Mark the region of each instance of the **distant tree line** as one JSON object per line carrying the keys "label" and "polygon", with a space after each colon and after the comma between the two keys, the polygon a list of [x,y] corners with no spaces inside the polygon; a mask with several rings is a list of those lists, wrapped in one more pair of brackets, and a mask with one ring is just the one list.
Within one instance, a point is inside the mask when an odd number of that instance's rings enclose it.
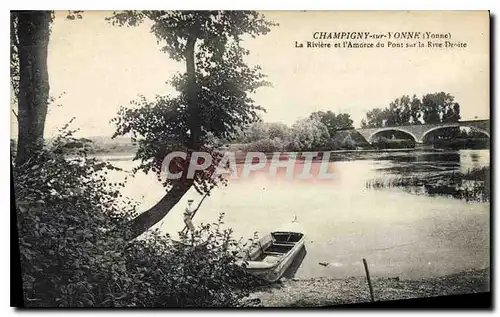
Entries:
{"label": "distant tree line", "polygon": [[320,150],[333,150],[340,149],[355,148],[354,141],[346,135],[338,132],[345,130],[353,130],[353,121],[348,113],[342,113],[336,114],[331,111],[318,111],[312,113],[306,118],[302,118],[298,120],[290,126],[280,123],[269,123],[260,121],[249,125],[245,128],[238,131],[234,137],[234,141],[246,144],[244,150],[251,151],[297,151]]}
{"label": "distant tree line", "polygon": [[[352,149],[367,145],[365,140],[354,130],[353,121],[348,113],[334,113],[330,111],[317,111],[312,113],[306,118],[298,120],[290,127],[282,123],[267,123],[259,121],[237,131],[233,141],[248,144],[247,150],[273,151],[280,150],[298,151]],[[460,118],[460,106],[451,94],[443,92],[425,94],[421,97],[404,95],[392,101],[384,108],[376,108],[366,112],[366,117],[361,122],[361,128],[372,128],[411,125],[458,122]],[[396,147],[414,147],[414,140],[407,140],[405,133],[394,131],[389,131],[386,133],[382,132],[377,140],[372,146],[383,148]],[[484,137],[481,133],[471,129],[467,131],[459,128],[447,128],[449,129],[438,130],[430,136],[434,140],[449,140]]]}
{"label": "distant tree line", "polygon": [[371,128],[408,125],[427,124],[449,122],[456,122],[460,120],[460,105],[454,101],[454,97],[448,93],[442,92],[425,94],[421,99],[414,95],[410,98],[407,94],[393,100],[386,108],[376,108],[367,112],[366,119],[361,120],[361,128]]}

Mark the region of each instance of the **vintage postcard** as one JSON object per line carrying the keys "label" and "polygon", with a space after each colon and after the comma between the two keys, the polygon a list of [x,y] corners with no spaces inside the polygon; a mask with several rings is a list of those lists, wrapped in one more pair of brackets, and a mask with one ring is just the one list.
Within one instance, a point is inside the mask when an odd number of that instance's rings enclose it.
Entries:
{"label": "vintage postcard", "polygon": [[398,307],[428,305],[418,299],[435,297],[448,307],[487,306],[490,290],[490,138],[490,15],[485,11],[11,11],[11,149],[13,184],[12,216],[18,226],[12,240],[20,258],[12,273],[20,288],[12,293],[14,306],[35,307],[315,307],[346,305],[373,305],[398,300]]}

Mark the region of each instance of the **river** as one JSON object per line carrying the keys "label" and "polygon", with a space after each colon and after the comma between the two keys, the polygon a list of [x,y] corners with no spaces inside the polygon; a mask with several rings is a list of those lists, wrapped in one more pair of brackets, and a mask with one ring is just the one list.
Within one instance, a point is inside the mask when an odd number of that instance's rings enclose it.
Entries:
{"label": "river", "polygon": [[[278,179],[264,172],[256,173],[250,179],[231,181],[226,188],[217,188],[204,202],[194,220],[195,225],[205,222],[213,222],[221,212],[225,213],[225,226],[233,228],[236,237],[251,238],[255,232],[264,234],[292,221],[295,217],[306,232],[306,256],[294,275],[300,278],[329,276],[334,277],[363,276],[362,258],[367,259],[372,277],[388,277],[415,278],[446,275],[468,269],[489,267],[490,258],[490,203],[467,202],[455,198],[412,194],[398,188],[368,189],[365,182],[375,178],[389,178],[400,173],[443,173],[447,171],[466,171],[475,167],[490,166],[489,150],[464,150],[451,152],[396,151],[379,153],[352,153],[332,154],[331,165],[336,173],[332,181],[312,182]],[[138,173],[133,179],[129,179],[123,194],[140,202],[140,210],[150,207],[162,197],[165,192],[154,176]],[[195,199],[194,207],[201,197],[192,189],[157,226],[164,232],[175,233],[183,228],[182,213],[188,199]],[[128,170],[137,165],[131,158],[107,157],[118,167]],[[122,172],[111,176],[113,181],[122,180]]]}

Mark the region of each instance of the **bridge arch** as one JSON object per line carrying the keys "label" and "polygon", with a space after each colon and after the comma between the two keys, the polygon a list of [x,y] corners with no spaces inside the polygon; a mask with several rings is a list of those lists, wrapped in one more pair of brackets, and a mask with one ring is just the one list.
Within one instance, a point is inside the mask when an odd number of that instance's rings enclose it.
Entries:
{"label": "bridge arch", "polygon": [[449,128],[454,128],[459,127],[459,128],[463,127],[467,127],[473,130],[480,132],[484,134],[489,138],[491,138],[490,133],[490,132],[480,128],[478,128],[474,126],[455,124],[449,124],[447,125],[439,126],[431,128],[425,131],[422,136],[420,141],[423,142],[429,133],[437,130]]}
{"label": "bridge arch", "polygon": [[403,128],[393,127],[388,127],[386,128],[381,128],[374,132],[369,136],[367,141],[371,144],[373,141],[374,136],[382,132],[389,131],[397,131],[402,132],[412,137],[415,142],[419,142],[419,139],[411,132]]}

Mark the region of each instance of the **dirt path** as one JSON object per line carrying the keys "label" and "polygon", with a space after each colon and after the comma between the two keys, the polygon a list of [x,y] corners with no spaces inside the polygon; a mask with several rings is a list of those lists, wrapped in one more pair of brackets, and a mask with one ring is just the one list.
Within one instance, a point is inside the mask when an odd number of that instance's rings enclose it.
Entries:
{"label": "dirt path", "polygon": [[[335,279],[330,278],[318,278],[314,279],[294,280],[285,280],[275,286],[255,292],[252,297],[259,298],[265,307],[284,307],[297,306],[304,307],[349,304],[367,302],[371,301],[366,279],[360,278]],[[485,292],[490,290],[489,268],[481,270],[473,270],[437,278],[432,278],[417,280],[378,279],[372,280],[375,300],[379,301],[462,294]]]}

